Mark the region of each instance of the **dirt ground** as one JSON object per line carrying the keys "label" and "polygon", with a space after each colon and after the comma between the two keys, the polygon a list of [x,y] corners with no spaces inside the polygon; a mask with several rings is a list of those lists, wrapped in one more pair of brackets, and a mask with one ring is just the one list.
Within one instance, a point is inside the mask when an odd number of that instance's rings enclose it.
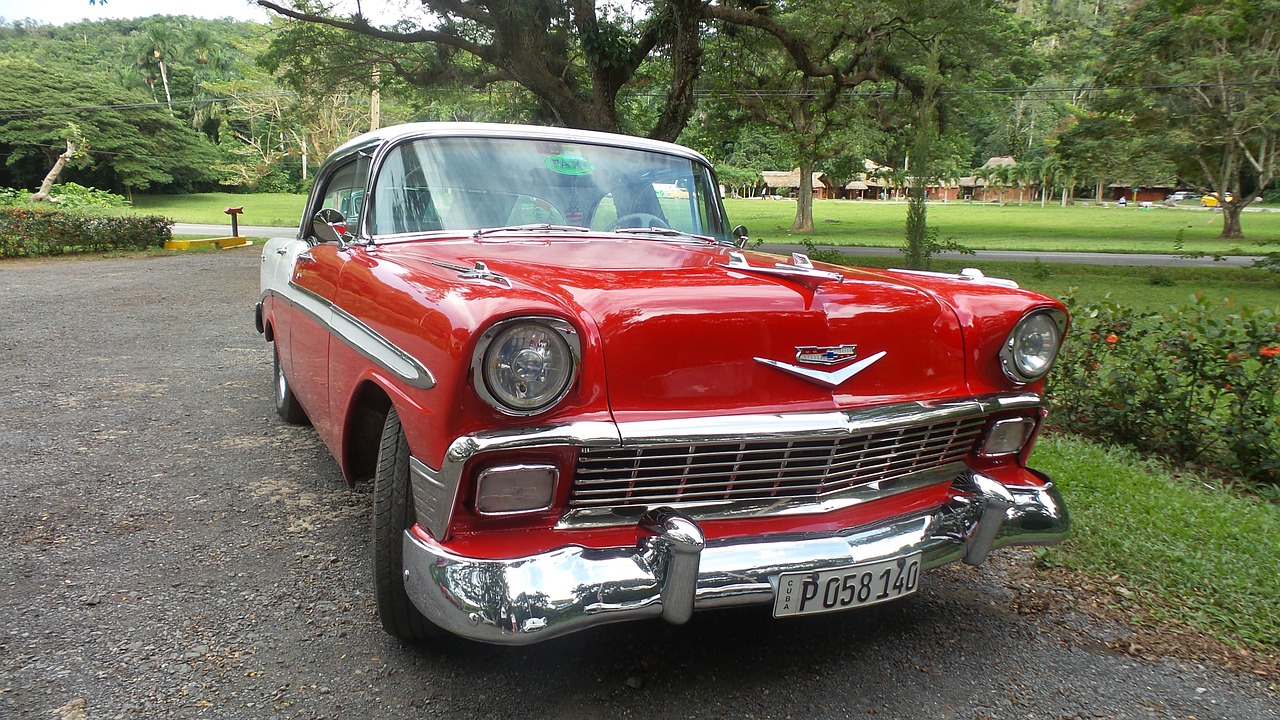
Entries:
{"label": "dirt ground", "polygon": [[271,349],[252,328],[259,259],[255,248],[218,253],[0,262],[0,609],[0,718],[74,720],[109,718],[619,718],[1280,718],[1280,701],[1270,680],[1215,664],[1130,651],[1136,634],[1073,596],[1079,589],[1033,569],[1028,553],[1007,553],[980,569],[950,567],[925,575],[922,593],[892,605],[832,616],[774,621],[766,609],[704,613],[680,628],[657,621],[604,627],[527,648],[490,647],[455,640],[408,647],[380,631],[371,594],[368,494],[346,488],[332,459],[311,430],[283,425],[271,408]]}

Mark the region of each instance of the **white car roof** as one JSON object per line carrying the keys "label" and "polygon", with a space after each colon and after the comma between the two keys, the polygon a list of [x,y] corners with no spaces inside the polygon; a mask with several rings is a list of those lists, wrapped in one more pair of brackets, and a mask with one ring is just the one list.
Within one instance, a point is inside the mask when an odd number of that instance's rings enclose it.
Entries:
{"label": "white car roof", "polygon": [[709,164],[705,157],[699,153],[681,145],[639,137],[579,129],[511,124],[460,122],[422,122],[401,124],[378,129],[353,138],[334,151],[333,155],[344,154],[355,147],[413,137],[473,137],[522,138],[625,147],[658,152],[685,157]]}

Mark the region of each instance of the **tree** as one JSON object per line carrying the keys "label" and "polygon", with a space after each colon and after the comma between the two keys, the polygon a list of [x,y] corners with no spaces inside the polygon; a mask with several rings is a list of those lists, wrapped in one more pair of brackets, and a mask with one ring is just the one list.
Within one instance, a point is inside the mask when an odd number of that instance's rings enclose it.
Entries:
{"label": "tree", "polygon": [[454,0],[422,0],[426,18],[418,28],[403,20],[391,28],[374,27],[359,9],[350,17],[336,17],[303,0],[284,5],[268,0],[259,0],[259,5],[288,18],[344,30],[400,49],[387,61],[387,72],[420,89],[445,85],[487,88],[496,83],[515,83],[535,96],[558,122],[576,128],[620,131],[619,100],[646,62],[659,53],[672,69],[662,112],[644,133],[660,139],[675,139],[694,108],[694,86],[701,60],[700,42],[704,10],[699,0],[670,0],[636,8],[635,15],[589,0],[567,2],[514,0],[467,3]]}
{"label": "tree", "polygon": [[[287,6],[270,0],[258,0],[258,4],[287,18],[338,29],[383,43],[378,49],[399,48],[383,57],[389,72],[415,88],[458,87],[488,88],[496,83],[515,84],[535,97],[553,121],[572,127],[639,134],[674,141],[695,109],[695,89],[704,56],[704,42],[712,24],[722,33],[731,28],[749,29],[775,41],[804,78],[824,78],[834,87],[851,88],[863,82],[887,36],[880,25],[865,27],[844,24],[841,16],[830,18],[846,31],[838,45],[849,48],[835,58],[828,33],[816,39],[779,19],[787,11],[806,5],[782,0],[754,3],[712,3],[699,0],[661,0],[630,5],[625,13],[616,2],[589,0],[490,0],[483,2],[420,0],[425,17],[415,24],[406,19],[390,27],[376,27],[360,12],[341,18],[306,0],[291,0]],[[315,57],[329,50],[322,44],[294,46]],[[831,1],[819,5],[849,12],[857,5]],[[887,25],[894,33],[907,27],[902,21]],[[652,112],[631,112],[635,106],[652,106]],[[642,120],[643,126],[628,126],[628,119]],[[645,96],[659,95],[655,104]]]}
{"label": "tree", "polygon": [[5,184],[30,187],[56,169],[59,174],[75,173],[76,178],[106,189],[130,191],[165,184],[184,187],[212,182],[212,150],[202,137],[171,116],[162,105],[151,104],[140,93],[115,86],[108,77],[70,65],[53,65],[0,56],[0,114],[0,154],[6,155]]}
{"label": "tree", "polygon": [[1164,138],[1169,157],[1184,180],[1205,191],[1215,191],[1223,200],[1223,238],[1243,238],[1240,214],[1280,173],[1280,17],[1280,0],[1222,0],[1208,4],[1183,0],[1149,0],[1134,7],[1132,14],[1116,29],[1116,41],[1107,58],[1106,79],[1125,88],[1102,99],[1099,106],[1121,120],[1115,125],[1133,135]]}
{"label": "tree", "polygon": [[[854,87],[894,73],[882,51],[890,37],[904,28],[889,3],[871,0],[854,6],[833,2],[758,4],[753,15],[768,21],[754,27],[744,18],[718,21],[706,42],[704,84],[718,101],[714,114],[730,122],[742,113],[785,141],[793,149],[786,167],[798,166],[797,210],[791,231],[813,231],[813,176],[818,163],[867,144],[871,118],[865,104],[849,94]],[[779,38],[805,36],[809,45],[838,72],[823,74],[816,68],[805,68]]]}

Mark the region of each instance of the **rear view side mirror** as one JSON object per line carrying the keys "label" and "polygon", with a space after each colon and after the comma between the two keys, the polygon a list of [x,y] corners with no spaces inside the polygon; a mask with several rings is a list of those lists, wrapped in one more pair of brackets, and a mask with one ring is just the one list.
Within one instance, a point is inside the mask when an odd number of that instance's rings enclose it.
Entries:
{"label": "rear view side mirror", "polygon": [[733,228],[732,233],[736,240],[736,246],[740,248],[745,247],[745,246],[749,240],[747,228],[743,225],[740,224]]}
{"label": "rear view side mirror", "polygon": [[314,235],[324,242],[335,242],[341,245],[346,243],[349,236],[347,232],[347,219],[340,211],[330,208],[323,208],[313,216],[312,228]]}

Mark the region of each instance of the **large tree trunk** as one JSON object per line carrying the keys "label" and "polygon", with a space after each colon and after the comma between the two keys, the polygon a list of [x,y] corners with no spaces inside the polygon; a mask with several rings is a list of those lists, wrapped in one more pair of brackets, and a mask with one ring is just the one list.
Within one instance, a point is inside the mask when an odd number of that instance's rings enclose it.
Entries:
{"label": "large tree trunk", "polygon": [[77,144],[71,140],[66,140],[67,150],[58,157],[53,166],[42,182],[37,192],[31,196],[31,201],[49,201],[51,188],[55,184],[68,161],[73,158],[77,150]]}
{"label": "large tree trunk", "polygon": [[1242,207],[1233,202],[1221,204],[1223,215],[1223,230],[1220,237],[1226,239],[1240,239],[1244,238],[1240,222],[1240,218]]}
{"label": "large tree trunk", "polygon": [[796,219],[790,229],[792,231],[814,231],[813,212],[813,192],[812,173],[814,165],[814,161],[810,159],[802,159],[800,166],[800,181],[798,190]]}

